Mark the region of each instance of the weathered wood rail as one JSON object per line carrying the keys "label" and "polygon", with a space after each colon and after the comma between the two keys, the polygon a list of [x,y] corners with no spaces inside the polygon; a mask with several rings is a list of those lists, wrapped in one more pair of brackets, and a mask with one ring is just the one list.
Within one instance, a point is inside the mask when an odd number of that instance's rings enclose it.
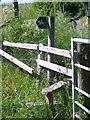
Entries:
{"label": "weathered wood rail", "polygon": [[50,105],[53,105],[53,99],[51,99],[50,95],[51,97],[51,93],[52,94],[61,88],[66,84],[64,81],[60,81],[42,90],[42,94],[44,94],[46,99],[46,103]]}
{"label": "weathered wood rail", "polygon": [[12,56],[0,49],[0,55],[4,57],[13,63],[26,71],[31,74],[33,73],[33,69],[22,62]]}
{"label": "weathered wood rail", "polygon": [[39,50],[45,52],[54,54],[67,57],[70,58],[71,58],[71,52],[67,50],[61,49],[58,48],[45,46],[41,44],[35,44],[21,43],[17,43],[5,41],[1,41],[2,45],[2,46],[6,46],[20,48],[31,49],[35,50]]}
{"label": "weathered wood rail", "polygon": [[56,47],[50,47],[42,45],[39,45],[39,50],[44,52],[51,53],[56,55],[63,56],[69,58],[71,58],[71,52],[67,50],[55,48]]}
{"label": "weathered wood rail", "polygon": [[[2,46],[6,46],[20,48],[29,49],[33,50],[37,50],[45,52],[54,54],[69,58],[71,58],[71,52],[67,50],[61,49],[56,48],[52,47],[45,46],[41,44],[35,44],[21,43],[15,43],[6,41],[2,41],[0,42]],[[59,65],[48,62],[40,59],[35,60],[37,61],[37,64],[48,69],[61,73],[71,77],[72,75],[72,70],[69,68],[64,67]],[[5,55],[1,54],[4,58],[6,54],[6,53],[3,54]],[[7,55],[10,56],[8,58],[12,56]],[[9,58],[8,60],[10,60]],[[14,58],[13,59],[14,61]]]}
{"label": "weathered wood rail", "polygon": [[34,44],[22,43],[15,43],[6,41],[2,41],[2,45],[5,46],[13,47],[20,48],[30,49],[37,50],[38,48],[38,44]]}
{"label": "weathered wood rail", "polygon": [[54,71],[64,74],[70,77],[72,77],[72,70],[68,68],[64,67],[61,66],[56,64],[50,63],[46,61],[38,59],[37,60],[37,64],[39,64],[41,66]]}

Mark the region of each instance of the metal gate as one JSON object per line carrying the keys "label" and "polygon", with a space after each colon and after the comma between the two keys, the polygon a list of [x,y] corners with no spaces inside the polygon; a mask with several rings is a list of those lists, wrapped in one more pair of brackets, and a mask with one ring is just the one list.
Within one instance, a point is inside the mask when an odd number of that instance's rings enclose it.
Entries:
{"label": "metal gate", "polygon": [[[77,80],[77,70],[74,68],[81,68],[82,69],[90,72],[90,68],[83,65],[77,63],[77,53],[76,44],[78,43],[82,44],[82,43],[86,44],[90,44],[90,40],[86,39],[76,38],[71,38],[71,44],[72,58],[72,73],[73,71],[72,80],[72,97],[73,111],[73,120],[77,119],[76,118],[80,119],[78,118],[83,119],[76,113],[78,113],[77,106],[80,108],[88,114],[90,115],[90,109],[87,109],[86,107],[76,100],[76,93],[77,91],[78,96],[81,94],[85,96],[89,98],[90,100],[90,94],[89,94],[78,87],[77,86],[76,84]],[[78,93],[80,93],[79,95]]]}

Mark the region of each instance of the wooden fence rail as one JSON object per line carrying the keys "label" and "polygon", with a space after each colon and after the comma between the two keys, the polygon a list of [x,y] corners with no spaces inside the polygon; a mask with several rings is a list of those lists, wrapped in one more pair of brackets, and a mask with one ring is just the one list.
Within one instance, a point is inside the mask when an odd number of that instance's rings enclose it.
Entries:
{"label": "wooden fence rail", "polygon": [[[43,44],[35,44],[21,43],[17,43],[5,41],[2,41],[1,40],[0,45],[4,46],[8,46],[12,47],[21,48],[27,49],[38,50],[40,51],[49,53],[59,55],[65,57],[71,58],[71,52],[67,50],[55,48],[53,47],[44,46]],[[42,59],[37,59],[36,62],[37,60],[37,65],[47,68],[47,69],[55,71],[66,75],[72,77],[72,70],[68,68],[55,64],[41,60]],[[1,55],[15,64],[24,69],[30,73],[32,73],[33,69],[29,67],[23,63],[7,53],[1,50],[0,51],[0,55]]]}
{"label": "wooden fence rail", "polygon": [[16,43],[5,41],[1,42],[2,44],[2,46],[7,46],[19,48],[31,49],[35,50],[39,50],[45,52],[54,54],[66,57],[71,58],[71,52],[67,50],[61,49],[58,48],[45,46],[41,44],[35,44],[21,43]]}
{"label": "wooden fence rail", "polygon": [[34,44],[22,43],[16,43],[5,41],[3,41],[2,44],[3,46],[7,46],[19,48],[32,49],[37,50],[38,48],[38,44]]}
{"label": "wooden fence rail", "polygon": [[32,74],[33,73],[33,69],[28,66],[22,62],[12,56],[0,49],[0,55],[4,57],[13,63],[21,68],[22,68],[28,72],[28,73]]}
{"label": "wooden fence rail", "polygon": [[39,64],[41,66],[54,71],[64,74],[70,77],[72,77],[72,70],[68,68],[55,64],[51,63],[48,62],[43,60],[37,59],[36,62],[37,60],[37,64]]}
{"label": "wooden fence rail", "polygon": [[[21,48],[34,50],[38,50],[40,51],[49,53],[62,56],[64,57],[71,58],[71,52],[67,50],[55,48],[53,47],[44,46],[43,44],[36,44],[22,43],[17,43],[5,41],[0,41],[0,45],[4,46],[8,46],[12,47]],[[37,65],[47,68],[47,69],[55,71],[66,75],[70,77],[72,77],[72,70],[68,68],[55,64],[41,60],[42,59],[37,59],[36,62],[37,60]],[[15,64],[24,69],[30,73],[32,73],[33,69],[29,67],[23,63],[7,53],[1,50],[0,51],[0,55],[1,55]]]}
{"label": "wooden fence rail", "polygon": [[66,57],[71,58],[71,52],[67,50],[57,48],[53,47],[43,46],[45,45],[39,45],[39,50],[45,52],[54,54]]}

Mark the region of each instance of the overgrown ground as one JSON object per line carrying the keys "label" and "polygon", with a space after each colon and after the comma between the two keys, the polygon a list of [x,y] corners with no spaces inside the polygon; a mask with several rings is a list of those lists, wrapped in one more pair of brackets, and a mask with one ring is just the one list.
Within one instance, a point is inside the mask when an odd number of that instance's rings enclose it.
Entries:
{"label": "overgrown ground", "polygon": [[[35,119],[48,120],[52,119],[53,120],[57,119],[61,120],[64,119],[68,120],[72,118],[72,108],[71,87],[71,83],[67,82],[67,85],[61,90],[54,94],[54,101],[56,101],[61,104],[55,105],[51,108],[50,107],[46,105],[44,96],[41,93],[42,89],[48,86],[48,84],[46,76],[46,70],[42,68],[40,80],[40,85],[37,89],[36,84],[36,76],[29,75],[28,73],[21,69],[16,66],[7,60],[3,58],[2,59],[2,117],[5,118],[25,118],[34,120]],[[13,16],[13,12],[10,5],[6,7],[6,6],[2,6],[5,11],[5,7],[7,11],[3,13],[3,21],[9,20],[7,21],[9,21],[6,26],[2,29],[2,40],[7,40],[12,42],[31,43],[42,43],[47,46],[47,39],[48,33],[47,29],[45,30],[38,29],[35,22],[37,18],[40,14],[35,11],[30,4],[26,4],[22,5],[19,5],[20,15],[20,17],[15,19]],[[59,10],[55,18],[55,47],[62,48],[70,50],[70,40],[72,36],[81,37],[81,32],[74,27],[72,23],[69,23],[69,21],[70,17],[68,16],[65,17]],[[21,49],[6,47],[2,47],[2,50],[3,49],[15,57],[22,61],[36,70],[36,65],[37,51],[36,51]],[[66,61],[67,61],[69,66],[71,61],[64,58],[61,58],[57,56],[54,56],[54,62],[58,64],[66,65]],[[65,76],[55,73],[55,80],[58,81],[62,79],[66,80],[65,79]],[[82,37],[87,37],[87,30],[84,25],[82,28]],[[31,105],[32,106],[28,107],[26,105],[27,102],[35,103],[36,104],[44,104],[35,106]],[[47,59],[47,54],[45,54],[45,59]]]}

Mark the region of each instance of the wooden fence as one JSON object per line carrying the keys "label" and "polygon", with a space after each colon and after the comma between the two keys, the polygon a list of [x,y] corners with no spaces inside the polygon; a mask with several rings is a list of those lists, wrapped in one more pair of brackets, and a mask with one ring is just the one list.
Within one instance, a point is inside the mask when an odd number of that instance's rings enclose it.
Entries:
{"label": "wooden fence", "polygon": [[[45,52],[54,54],[62,56],[69,58],[71,58],[71,52],[67,50],[61,49],[56,48],[52,47],[45,46],[41,44],[35,44],[21,43],[16,43],[5,41],[3,41],[1,42],[2,46],[6,46],[20,48],[35,50],[37,50]],[[72,77],[72,70],[69,68],[64,67],[56,64],[52,63],[39,59],[36,60],[36,61],[38,65],[54,71],[67,75],[71,77]],[[32,74],[33,69],[29,67],[23,63],[7,53],[2,50],[0,50],[0,55],[4,57],[12,62],[18,66],[24,69],[24,67],[26,71]]]}
{"label": "wooden fence", "polygon": [[[37,63],[37,75],[41,74],[40,73],[40,67],[43,67],[47,69],[48,70],[56,71],[56,72],[66,75],[70,77],[72,82],[72,94],[73,110],[73,118],[77,117],[75,115],[75,104],[82,108],[83,110],[89,114],[90,114],[90,110],[89,110],[80,104],[79,102],[75,101],[75,90],[76,90],[89,98],[90,98],[90,94],[89,94],[86,92],[77,87],[75,87],[75,75],[74,71],[75,73],[74,66],[75,66],[90,72],[90,68],[80,64],[77,64],[75,56],[76,52],[74,49],[75,46],[74,45],[75,42],[87,44],[90,44],[90,40],[89,42],[88,39],[84,39],[72,38],[71,41],[71,51],[66,50],[62,49],[57,49],[59,48],[45,46],[41,44],[36,44],[20,43],[15,43],[6,41],[2,41],[1,40],[0,45],[5,46],[15,47],[18,48],[36,50],[38,51],[38,55],[37,55],[38,57],[36,61]],[[70,58],[72,61],[72,69],[68,68],[67,67],[58,65],[51,62],[50,62],[43,60],[41,54],[43,52],[44,52],[57,55],[62,56],[68,58]],[[51,94],[55,91],[62,87],[66,84],[64,81],[59,81],[59,82],[52,85],[48,87],[43,89],[42,92],[42,94],[44,94],[46,98],[46,102],[50,105],[54,104],[53,103],[53,100],[51,96],[52,96]],[[0,55],[4,57],[15,64],[21,68],[22,68],[28,72],[28,73],[32,74],[34,73],[34,69],[28,66],[22,62],[10,55],[4,51],[0,49]]]}
{"label": "wooden fence", "polygon": [[[55,48],[56,47],[51,47],[45,46],[41,44],[36,44],[20,43],[15,43],[6,41],[2,41],[1,40],[0,45],[5,46],[14,47],[18,48],[36,50],[38,51],[38,55],[36,56],[38,56],[36,61],[37,63],[37,76],[40,76],[40,71],[41,69],[39,68],[43,67],[47,69],[48,70],[55,71],[59,73],[61,73],[68,76],[72,78],[72,69],[62,66],[52,63],[48,61],[42,60],[41,52],[44,52],[57,55],[62,56],[67,58],[71,58],[71,52],[67,50]],[[46,99],[46,103],[50,105],[54,104],[53,103],[53,97],[51,97],[53,92],[54,92],[66,84],[65,83],[64,81],[59,81],[59,82],[54,84],[49,87],[42,90],[42,94],[44,94]],[[34,73],[34,69],[28,66],[14,57],[5,52],[6,51],[0,50],[0,55],[4,57],[19,67],[23,69],[29,73],[32,74]],[[40,79],[36,80],[39,81],[39,80]]]}
{"label": "wooden fence", "polygon": [[[62,74],[66,75],[72,78],[72,69],[62,66],[52,63],[48,61],[42,60],[42,56],[41,56],[42,54],[40,53],[44,52],[57,55],[62,56],[67,58],[71,58],[71,52],[67,50],[55,48],[56,47],[51,47],[45,46],[41,44],[36,44],[20,43],[16,43],[5,41],[1,41],[0,44],[3,46],[15,47],[18,48],[36,50],[38,51],[38,55],[37,55],[38,57],[36,61],[37,63],[37,76],[40,76],[40,68],[43,67],[47,69],[48,70],[55,71]],[[52,105],[53,103],[53,97],[51,97],[53,92],[54,92],[66,84],[65,83],[64,81],[59,81],[59,82],[54,84],[49,87],[42,90],[42,94],[44,94],[45,95],[47,104]],[[34,69],[28,66],[14,57],[5,52],[6,51],[0,50],[0,55],[4,57],[19,67],[23,69],[29,73],[32,74],[34,73]]]}

